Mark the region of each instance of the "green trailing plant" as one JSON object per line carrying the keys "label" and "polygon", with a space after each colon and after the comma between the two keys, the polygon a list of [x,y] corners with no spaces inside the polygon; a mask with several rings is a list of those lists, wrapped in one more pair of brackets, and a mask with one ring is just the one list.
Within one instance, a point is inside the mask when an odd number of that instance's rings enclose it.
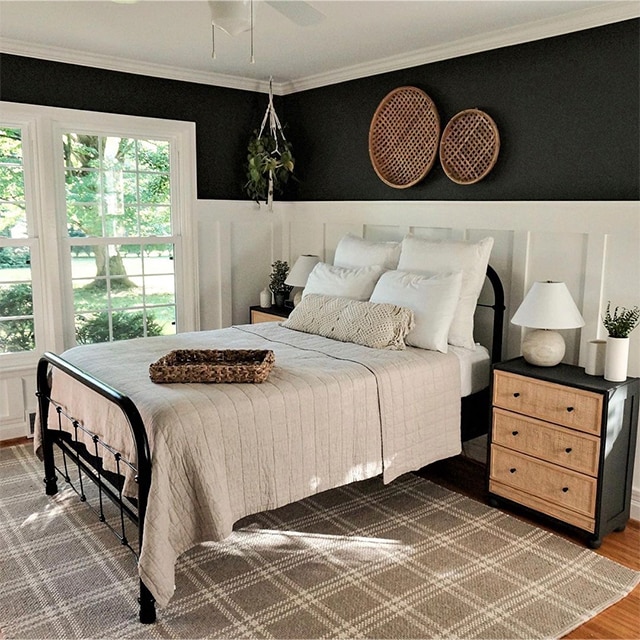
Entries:
{"label": "green trailing plant", "polygon": [[245,192],[257,203],[269,201],[269,177],[271,172],[273,180],[273,193],[281,194],[294,170],[294,161],[291,143],[286,140],[278,129],[274,135],[267,129],[260,134],[255,129],[249,142],[246,169],[247,181],[244,186]]}
{"label": "green trailing plant", "polygon": [[618,338],[627,338],[631,332],[640,323],[640,309],[637,305],[632,308],[628,308],[616,306],[612,314],[610,310],[611,303],[609,301],[604,315],[602,319],[604,325],[607,330],[609,337]]}
{"label": "green trailing plant", "polygon": [[275,294],[281,293],[282,294],[289,295],[293,287],[284,283],[289,273],[289,267],[287,261],[276,260],[272,265],[272,270],[270,277],[269,289]]}

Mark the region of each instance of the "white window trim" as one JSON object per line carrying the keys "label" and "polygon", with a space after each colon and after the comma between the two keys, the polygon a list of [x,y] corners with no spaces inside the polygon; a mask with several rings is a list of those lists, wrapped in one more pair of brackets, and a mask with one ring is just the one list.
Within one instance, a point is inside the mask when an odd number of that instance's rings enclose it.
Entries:
{"label": "white window trim", "polygon": [[176,318],[179,331],[198,331],[200,326],[198,266],[195,210],[196,194],[196,164],[195,123],[190,122],[10,103],[0,101],[0,118],[4,123],[22,128],[26,139],[22,146],[29,145],[24,155],[25,187],[29,201],[32,238],[27,241],[34,247],[32,255],[32,270],[34,286],[34,314],[36,318],[36,351],[27,353],[0,354],[0,367],[11,369],[35,363],[44,350],[58,353],[75,344],[72,323],[64,320],[61,308],[68,310],[70,277],[67,257],[64,180],[64,171],[58,150],[63,132],[87,131],[95,134],[116,135],[167,139],[172,146],[172,212],[174,224],[174,235],[179,237],[175,248]]}

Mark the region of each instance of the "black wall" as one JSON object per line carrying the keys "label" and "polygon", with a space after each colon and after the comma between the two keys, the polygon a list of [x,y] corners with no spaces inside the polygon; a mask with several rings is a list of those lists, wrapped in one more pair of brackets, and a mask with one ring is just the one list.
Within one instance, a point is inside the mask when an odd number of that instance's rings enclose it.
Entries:
{"label": "black wall", "polygon": [[[277,101],[278,113],[294,146],[298,184],[293,182],[286,199],[315,200],[635,200],[640,199],[640,20],[631,20],[599,28],[398,71],[285,96]],[[253,129],[260,125],[266,104],[265,95],[50,62],[3,54],[0,58],[0,100],[183,120],[196,121],[199,198],[242,199],[246,145]],[[429,94],[439,110],[442,126],[460,110],[475,107],[489,112],[501,133],[501,152],[494,170],[482,182],[461,187],[448,179],[437,162],[423,182],[409,189],[390,189],[376,175],[370,163],[367,144],[369,124],[379,102],[391,90],[402,85],[417,85]]]}
{"label": "black wall", "polygon": [[[640,20],[631,20],[595,29],[444,61],[287,96],[284,118],[289,125],[301,182],[294,197],[303,200],[374,200],[397,199],[442,200],[637,200],[640,196],[640,102],[639,34]],[[501,134],[501,149],[495,168],[484,180],[473,185],[457,185],[446,177],[438,161],[422,183],[407,189],[393,189],[382,182],[373,171],[368,153],[368,132],[371,119],[380,101],[394,88],[410,84],[426,91],[437,106],[443,130],[449,119],[464,108],[480,108],[493,117]]]}

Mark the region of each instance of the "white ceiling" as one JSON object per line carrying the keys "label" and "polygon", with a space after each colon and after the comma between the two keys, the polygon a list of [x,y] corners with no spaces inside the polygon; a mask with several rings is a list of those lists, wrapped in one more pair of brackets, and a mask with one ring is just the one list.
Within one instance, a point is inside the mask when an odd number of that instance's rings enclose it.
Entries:
{"label": "white ceiling", "polygon": [[216,29],[216,60],[211,57],[211,12],[207,0],[50,0],[44,1],[0,0],[0,48],[3,52],[143,74],[264,92],[272,75],[275,93],[284,94],[507,45],[556,35],[640,16],[640,0],[312,0],[308,3],[325,16],[319,24],[299,27],[262,0],[254,0],[254,64],[250,64],[250,32],[232,37]]}

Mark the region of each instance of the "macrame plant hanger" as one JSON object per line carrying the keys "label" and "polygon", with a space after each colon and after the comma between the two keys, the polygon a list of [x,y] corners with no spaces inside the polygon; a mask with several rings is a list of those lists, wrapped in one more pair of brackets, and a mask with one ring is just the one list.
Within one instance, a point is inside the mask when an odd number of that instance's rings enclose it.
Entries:
{"label": "macrame plant hanger", "polygon": [[[283,141],[286,139],[274,106],[273,101],[272,84],[273,78],[270,76],[269,87],[269,97],[268,104],[261,126],[258,137],[259,139],[262,135],[268,120],[270,133],[275,142],[275,148],[271,155],[281,155],[278,143],[278,131]],[[267,204],[269,211],[273,211],[273,170],[269,169]]]}

